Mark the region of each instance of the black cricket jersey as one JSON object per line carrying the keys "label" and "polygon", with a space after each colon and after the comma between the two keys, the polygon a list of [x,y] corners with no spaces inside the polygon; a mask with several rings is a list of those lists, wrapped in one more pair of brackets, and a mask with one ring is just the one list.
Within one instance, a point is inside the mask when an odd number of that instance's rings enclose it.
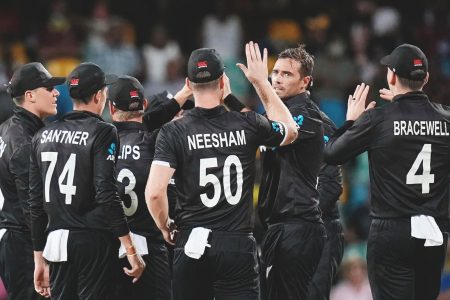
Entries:
{"label": "black cricket jersey", "polygon": [[186,112],[183,118],[167,124],[162,128],[158,136],[155,156],[153,164],[161,164],[176,169],[175,174],[176,185],[178,190],[178,201],[176,209],[176,223],[179,229],[189,229],[200,226],[214,230],[225,231],[251,232],[253,227],[252,222],[252,198],[255,170],[255,155],[258,146],[264,144],[271,146],[279,145],[285,137],[285,126],[278,122],[272,122],[260,115],[253,112],[240,113],[236,112],[228,112],[222,105],[211,109],[195,108]]}
{"label": "black cricket jersey", "polygon": [[154,155],[156,139],[156,133],[152,133],[148,132],[143,124],[138,122],[115,122],[114,124],[118,131],[120,146],[118,160],[116,166],[117,179],[119,188],[119,194],[122,200],[124,207],[124,211],[127,218],[130,230],[135,233],[148,237],[162,239],[162,235],[155,223],[148,210],[145,199],[145,189],[152,160]]}
{"label": "black cricket jersey", "polygon": [[391,103],[364,112],[354,123],[349,121],[337,131],[326,146],[325,159],[329,164],[340,164],[364,151],[368,151],[369,157],[369,169],[371,189],[371,216],[381,218],[389,218],[408,217],[422,214],[448,220],[449,194],[450,146],[450,108],[439,104],[431,103],[426,95],[422,92],[410,92],[395,97]]}
{"label": "black cricket jersey", "polygon": [[115,171],[115,164],[117,157],[118,140],[116,127],[105,122],[98,115],[84,111],[75,111],[65,115],[61,120],[52,123],[39,131],[34,137],[32,143],[30,174],[30,201],[33,246],[35,250],[43,250],[46,238],[44,230],[51,231],[60,229],[79,230],[97,230],[112,231],[118,236],[126,235],[129,231],[126,221],[123,208],[117,191]]}
{"label": "black cricket jersey", "polygon": [[324,144],[322,122],[311,112],[312,106],[312,101],[305,92],[284,101],[292,116],[299,126],[299,132],[298,139],[292,144],[287,146],[261,149],[262,173],[258,204],[260,217],[268,224],[292,221],[301,219],[313,222],[321,222],[321,213],[319,207],[319,194],[317,188],[319,172],[322,164]]}
{"label": "black cricket jersey", "polygon": [[[337,202],[343,190],[343,182],[341,166],[330,165],[323,162],[319,174],[318,184],[317,188],[319,192],[319,204],[322,214],[322,219],[324,220],[339,219],[339,213],[337,205]],[[333,121],[323,112],[319,109],[315,102],[311,101],[311,108],[310,112],[313,117],[321,120],[323,124],[324,136],[323,136],[325,145],[337,129]]]}
{"label": "black cricket jersey", "polygon": [[16,107],[14,111],[14,115],[0,125],[0,228],[10,229],[24,231],[30,231],[29,210],[27,204],[29,196],[29,173],[31,142],[33,135],[45,125],[36,115],[20,107]]}

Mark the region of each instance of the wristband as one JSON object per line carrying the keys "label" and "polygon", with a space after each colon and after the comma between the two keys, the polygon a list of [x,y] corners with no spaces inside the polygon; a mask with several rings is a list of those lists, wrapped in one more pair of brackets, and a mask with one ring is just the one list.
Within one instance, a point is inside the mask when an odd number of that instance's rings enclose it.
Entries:
{"label": "wristband", "polygon": [[230,110],[239,112],[246,107],[246,106],[239,101],[234,95],[230,93],[229,95],[225,97],[224,102],[224,103]]}

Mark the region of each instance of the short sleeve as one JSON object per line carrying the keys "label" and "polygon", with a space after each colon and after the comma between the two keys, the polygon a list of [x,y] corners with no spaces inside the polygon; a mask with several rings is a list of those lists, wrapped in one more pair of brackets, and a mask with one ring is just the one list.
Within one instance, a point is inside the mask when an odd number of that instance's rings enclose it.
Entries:
{"label": "short sleeve", "polygon": [[255,114],[256,118],[256,125],[258,129],[258,136],[260,140],[260,145],[264,145],[272,147],[278,146],[284,142],[286,135],[286,126],[284,123],[277,121],[272,121],[263,116],[259,114]]}
{"label": "short sleeve", "polygon": [[170,123],[164,126],[163,126],[158,135],[156,140],[156,144],[154,158],[152,164],[156,164],[166,166],[171,168],[176,169],[178,161],[177,160],[175,147],[177,142],[175,136],[176,136],[172,126],[170,126],[174,123]]}

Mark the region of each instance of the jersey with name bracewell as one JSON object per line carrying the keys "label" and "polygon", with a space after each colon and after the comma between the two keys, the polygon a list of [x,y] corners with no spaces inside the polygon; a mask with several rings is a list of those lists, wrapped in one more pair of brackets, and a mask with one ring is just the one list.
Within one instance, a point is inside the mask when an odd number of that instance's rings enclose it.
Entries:
{"label": "jersey with name bracewell", "polygon": [[285,127],[282,123],[270,121],[266,118],[254,112],[241,113],[237,112],[228,112],[222,105],[211,109],[195,108],[189,111],[183,118],[165,125],[161,130],[157,139],[155,156],[153,164],[160,164],[176,169],[175,178],[179,194],[176,212],[176,225],[182,230],[201,226],[209,229],[223,231],[252,232],[252,198],[255,173],[255,154],[259,145],[275,146],[281,144],[285,136]]}
{"label": "jersey with name bracewell", "polygon": [[106,123],[98,115],[84,111],[75,111],[65,115],[62,119],[43,128],[33,137],[30,170],[30,199],[33,245],[35,250],[42,250],[45,244],[46,237],[44,230],[51,231],[59,229],[80,230],[95,230],[112,231],[118,236],[123,236],[129,232],[121,202],[117,192],[115,172],[115,164],[117,157],[118,140],[116,128],[111,124]]}
{"label": "jersey with name bracewell", "polygon": [[342,163],[362,152],[368,151],[370,166],[369,170],[371,189],[371,217],[390,218],[408,217],[422,214],[442,219],[448,219],[449,194],[450,154],[450,107],[430,102],[424,92],[410,92],[395,97],[391,103],[364,112],[354,123],[348,122],[341,128],[337,130],[336,135],[332,137],[326,147],[325,158],[329,163],[337,164]]}

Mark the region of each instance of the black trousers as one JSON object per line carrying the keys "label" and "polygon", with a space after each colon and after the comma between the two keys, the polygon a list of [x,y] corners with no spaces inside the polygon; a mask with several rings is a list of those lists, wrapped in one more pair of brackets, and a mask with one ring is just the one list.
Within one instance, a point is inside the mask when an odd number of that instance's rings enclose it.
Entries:
{"label": "black trousers", "polygon": [[[444,264],[447,244],[448,235],[444,233],[444,242],[442,246],[426,247],[424,245],[425,240],[411,237],[411,233],[410,218],[406,219],[373,219],[371,224],[368,241],[368,254],[367,252],[369,280],[373,296],[375,300],[387,299],[422,300],[436,299],[439,293],[441,272]],[[441,229],[445,229],[443,225]]]}
{"label": "black trousers", "polygon": [[68,260],[65,262],[50,262],[50,283],[52,299],[63,300],[95,300],[102,299],[106,300],[113,299],[114,289],[114,281],[116,277],[119,260],[118,258],[119,240],[115,238],[109,233],[90,230],[92,231],[70,231],[68,239]]}
{"label": "black trousers", "polygon": [[190,232],[180,232],[177,238],[176,246],[174,250],[173,279],[173,292],[175,300],[259,300],[259,286],[258,265],[255,239],[252,235],[248,234],[217,232],[210,233],[209,242],[212,248],[206,248],[205,252],[199,260],[188,257],[184,252],[184,247]]}
{"label": "black trousers", "polygon": [[130,277],[123,272],[123,267],[131,268],[127,258],[120,259],[120,267],[118,270],[118,281],[115,287],[116,291],[115,299],[120,300],[124,299],[135,300],[171,300],[172,296],[171,281],[171,271],[169,265],[167,248],[163,242],[157,243],[151,241],[147,239],[149,254],[142,257],[147,265],[142,275],[136,283],[132,283],[132,277]]}
{"label": "black trousers", "polygon": [[342,259],[344,251],[344,237],[342,225],[339,219],[333,219],[331,220],[324,220],[324,224],[327,232],[327,239],[318,265],[309,289],[309,294],[307,299],[312,300],[328,300],[330,296],[330,291],[335,277]]}
{"label": "black trousers", "polygon": [[311,281],[319,263],[326,240],[326,229],[322,223],[315,223],[304,221],[299,221],[295,223],[283,223],[271,225],[265,235],[262,245],[262,262],[266,275],[267,298],[271,300],[291,300],[306,299]]}
{"label": "black trousers", "polygon": [[8,299],[12,300],[45,299],[35,292],[33,280],[34,268],[33,250],[32,246],[30,233],[8,230],[4,235],[0,243],[0,274],[8,294]]}

